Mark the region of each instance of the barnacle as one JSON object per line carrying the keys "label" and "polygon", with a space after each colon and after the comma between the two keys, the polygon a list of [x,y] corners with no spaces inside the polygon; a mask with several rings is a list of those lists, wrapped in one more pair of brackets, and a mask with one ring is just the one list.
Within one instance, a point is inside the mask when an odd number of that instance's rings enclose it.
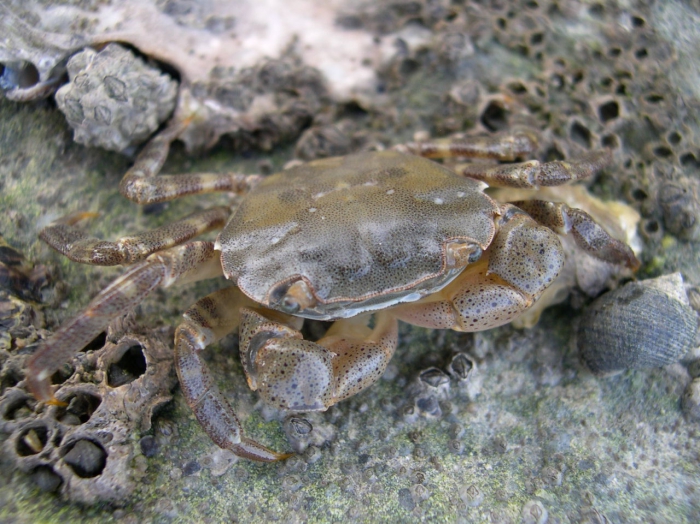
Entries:
{"label": "barnacle", "polygon": [[120,151],[144,141],[169,117],[175,108],[178,84],[169,76],[118,44],[109,44],[99,52],[88,48],[72,56],[66,66],[70,81],[56,92],[56,101],[60,110],[66,115],[68,122],[74,130],[74,140],[82,144]]}

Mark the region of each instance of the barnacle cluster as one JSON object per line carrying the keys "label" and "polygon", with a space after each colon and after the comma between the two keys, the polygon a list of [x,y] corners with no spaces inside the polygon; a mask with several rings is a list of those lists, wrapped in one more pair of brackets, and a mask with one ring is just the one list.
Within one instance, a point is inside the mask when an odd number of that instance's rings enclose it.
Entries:
{"label": "barnacle cluster", "polygon": [[3,242],[0,251],[0,275],[7,278],[0,279],[0,323],[2,330],[0,341],[0,433],[4,434],[3,455],[24,472],[44,491],[60,492],[70,499],[86,503],[101,501],[122,502],[132,491],[137,478],[131,462],[139,453],[133,433],[149,431],[154,410],[169,400],[175,379],[170,350],[166,341],[158,335],[144,335],[117,329],[96,339],[75,359],[52,377],[53,383],[59,386],[56,392],[57,405],[40,405],[24,388],[25,361],[36,345],[48,335],[39,305],[41,288],[48,284],[46,267],[27,268],[21,255]]}
{"label": "barnacle cluster", "polygon": [[[687,64],[692,72],[692,56],[668,33],[683,14],[681,6],[654,5],[630,10],[616,3],[520,2],[475,2],[454,13],[448,30],[441,33],[441,45],[429,53],[405,53],[396,57],[392,66],[386,69],[388,81],[399,85],[411,76],[401,72],[421,68],[436,55],[461,73],[457,81],[445,89],[443,110],[433,116],[438,134],[462,131],[467,128],[496,131],[509,127],[525,118],[546,130],[542,150],[547,159],[567,157],[583,149],[606,147],[615,150],[617,163],[604,182],[633,201],[643,217],[642,233],[649,239],[661,239],[664,230],[680,238],[697,238],[698,187],[696,174],[699,167],[700,139],[695,131],[696,98],[674,96],[693,77],[682,73]],[[510,56],[511,73],[506,65],[493,65],[493,58],[486,67],[478,56],[493,38],[514,54]],[[570,29],[577,16],[594,26],[596,33],[581,35],[571,48],[561,46],[563,33]]]}
{"label": "barnacle cluster", "polygon": [[227,134],[238,148],[258,147],[268,151],[274,146],[297,137],[323,108],[330,95],[318,70],[302,62],[293,54],[287,54],[277,59],[265,59],[254,67],[238,69],[234,68],[214,67],[206,80],[195,82],[192,86],[192,96],[196,99],[210,101],[199,110],[205,115],[201,117],[204,122],[201,128],[196,124],[181,137],[189,148],[207,148],[215,144],[221,134]]}
{"label": "barnacle cluster", "polygon": [[177,84],[172,78],[155,67],[149,65],[121,45],[111,44],[98,52],[91,49],[86,49],[72,56],[66,66],[70,81],[57,91],[55,97],[59,108],[65,115],[74,132],[74,140],[82,144],[120,151],[144,141],[172,114],[176,104]]}
{"label": "barnacle cluster", "polygon": [[[124,502],[138,480],[131,461],[140,454],[133,436],[135,431],[146,431],[150,428],[153,411],[171,398],[170,391],[175,384],[169,348],[165,342],[157,337],[126,335],[116,343],[97,341],[53,379],[61,386],[55,394],[61,405],[40,407],[24,389],[20,380],[17,385],[4,388],[0,406],[0,431],[9,435],[4,444],[4,453],[43,490],[60,492],[70,499],[86,503],[98,501]],[[15,360],[23,360],[26,353],[9,357],[3,365],[4,375],[17,365]]]}

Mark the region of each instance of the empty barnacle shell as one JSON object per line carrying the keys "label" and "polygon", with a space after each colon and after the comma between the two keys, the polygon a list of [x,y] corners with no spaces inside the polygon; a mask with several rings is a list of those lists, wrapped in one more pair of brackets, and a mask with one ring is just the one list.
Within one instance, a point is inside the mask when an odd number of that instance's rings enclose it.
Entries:
{"label": "empty barnacle shell", "polygon": [[667,230],[682,239],[690,239],[694,238],[697,231],[697,218],[700,207],[696,192],[691,184],[686,178],[678,181],[671,181],[666,183],[661,186],[658,197],[660,206],[663,212],[664,222]]}
{"label": "empty barnacle shell", "polygon": [[441,370],[435,367],[429,367],[421,372],[409,390],[414,394],[416,398],[430,397],[431,396],[444,401],[448,395],[450,387],[450,379],[448,375]]}
{"label": "empty barnacle shell", "polygon": [[283,426],[286,435],[292,447],[296,453],[302,453],[310,446],[320,447],[334,439],[337,430],[335,426],[324,421],[318,414],[310,413],[306,413],[303,417],[297,414],[290,415],[285,418]]}
{"label": "empty barnacle shell", "polygon": [[467,381],[475,371],[476,367],[476,364],[470,356],[465,353],[459,352],[454,355],[448,365],[447,370],[449,374],[461,382]]}
{"label": "empty barnacle shell", "polygon": [[419,380],[426,386],[431,389],[440,390],[444,389],[449,386],[449,377],[444,372],[437,368],[431,367],[420,373]]}
{"label": "empty barnacle shell", "polygon": [[641,369],[665,366],[679,360],[694,344],[697,330],[697,315],[690,306],[680,272],[640,282],[631,282],[602,296],[592,303],[582,317],[577,332],[577,344],[582,360],[595,375],[612,375],[628,369]]}

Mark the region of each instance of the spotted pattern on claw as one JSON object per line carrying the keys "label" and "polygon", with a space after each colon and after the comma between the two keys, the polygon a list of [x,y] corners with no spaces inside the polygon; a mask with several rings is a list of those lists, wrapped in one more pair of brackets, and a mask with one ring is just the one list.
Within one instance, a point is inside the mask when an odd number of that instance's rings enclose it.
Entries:
{"label": "spotted pattern on claw", "polygon": [[452,298],[454,307],[458,314],[459,327],[454,329],[469,332],[487,330],[508,323],[522,312],[530,303],[522,293],[506,285],[499,284],[493,276],[486,276],[478,286],[466,288]]}
{"label": "spotted pattern on claw", "polygon": [[256,358],[258,374],[258,392],[271,405],[283,409],[301,411],[325,410],[331,404],[334,390],[332,367],[333,353],[315,343],[303,340],[272,339],[259,351]]}
{"label": "spotted pattern on claw", "polygon": [[564,260],[559,239],[555,233],[549,228],[534,225],[529,217],[522,212],[517,214],[499,230],[499,234],[495,240],[491,249],[492,253],[489,260],[489,272],[494,273],[513,286],[532,297],[537,297],[545,288],[549,286],[559,273],[563,265]]}
{"label": "spotted pattern on claw", "polygon": [[[523,290],[515,288],[495,273],[487,274],[488,259],[484,259],[463,273],[439,293],[416,303],[399,305],[395,310],[397,317],[413,324],[426,327],[470,332],[486,330],[508,323],[522,313],[534,301]],[[491,255],[487,250],[486,256]],[[442,300],[436,300],[437,296]]]}

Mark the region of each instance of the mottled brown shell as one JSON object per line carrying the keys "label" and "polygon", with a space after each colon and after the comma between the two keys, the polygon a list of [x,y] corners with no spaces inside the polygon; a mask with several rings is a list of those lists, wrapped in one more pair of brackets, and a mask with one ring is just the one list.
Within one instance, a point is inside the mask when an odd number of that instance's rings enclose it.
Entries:
{"label": "mottled brown shell", "polygon": [[318,160],[268,177],[247,196],[219,237],[224,272],[247,296],[264,305],[274,308],[292,283],[303,279],[316,300],[316,306],[298,312],[301,316],[326,319],[350,316],[396,303],[416,299],[445,285],[461,271],[462,267],[451,268],[446,261],[445,246],[451,242],[468,242],[485,250],[495,235],[494,215],[498,212],[496,204],[482,192],[483,183],[460,177],[442,166],[426,159],[390,151]]}

